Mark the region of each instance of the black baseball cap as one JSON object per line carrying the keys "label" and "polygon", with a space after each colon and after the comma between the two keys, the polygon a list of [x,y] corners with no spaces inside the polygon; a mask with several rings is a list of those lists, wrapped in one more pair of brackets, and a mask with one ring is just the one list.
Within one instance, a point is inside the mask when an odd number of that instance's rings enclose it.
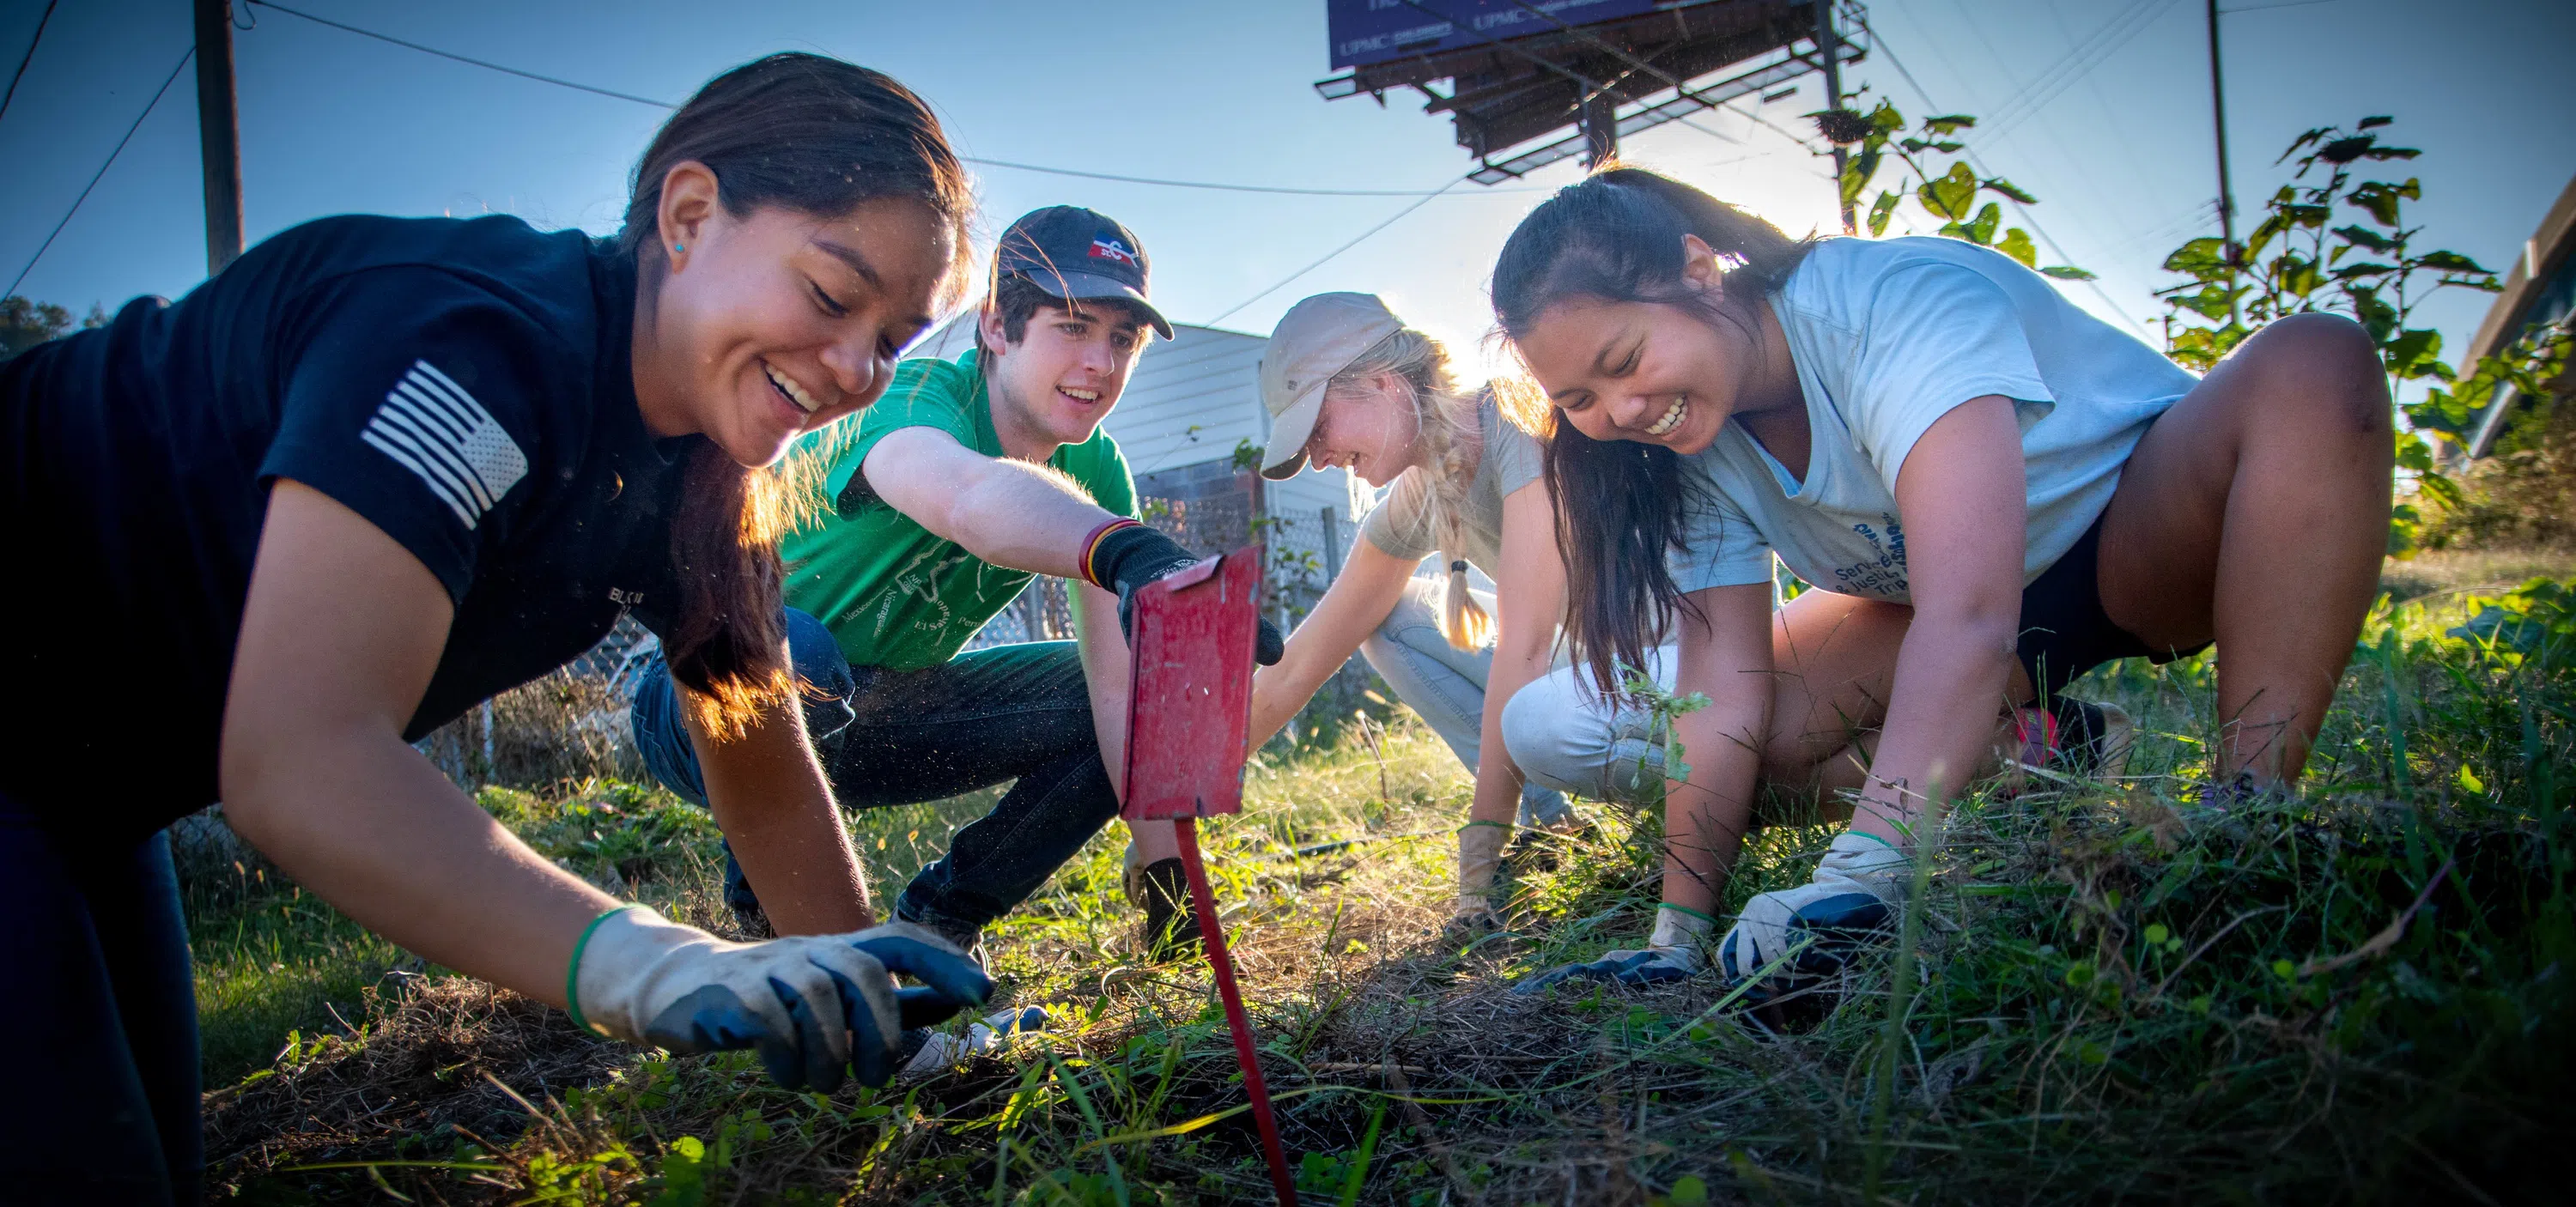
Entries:
{"label": "black baseball cap", "polygon": [[1021,216],[1005,231],[996,250],[995,275],[1022,275],[1052,297],[1066,300],[1111,299],[1123,301],[1141,310],[1161,337],[1173,339],[1172,325],[1146,300],[1150,264],[1139,240],[1123,225],[1095,211],[1076,206],[1052,206]]}

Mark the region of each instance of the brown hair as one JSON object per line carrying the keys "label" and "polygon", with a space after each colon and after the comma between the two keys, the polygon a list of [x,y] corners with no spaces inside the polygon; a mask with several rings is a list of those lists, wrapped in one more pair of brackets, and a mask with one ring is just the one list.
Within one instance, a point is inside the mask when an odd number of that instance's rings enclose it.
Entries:
{"label": "brown hair", "polygon": [[[1707,322],[1749,326],[1755,300],[1781,287],[1812,246],[1687,184],[1642,169],[1613,166],[1559,191],[1519,223],[1498,259],[1492,287],[1497,318],[1505,337],[1518,342],[1554,305],[1577,298],[1619,303],[1641,302],[1680,307]],[[1686,548],[1686,512],[1697,502],[1686,497],[1678,454],[1661,446],[1623,441],[1594,441],[1568,423],[1556,422],[1543,461],[1556,502],[1557,533],[1567,573],[1566,639],[1606,691],[1618,691],[1620,665],[1637,669],[1684,602],[1667,568],[1665,553]],[[1684,235],[1694,235],[1734,263],[1713,292],[1697,293],[1684,286]]]}
{"label": "brown hair", "polygon": [[[618,245],[638,260],[648,288],[657,286],[667,268],[658,217],[664,179],[675,166],[694,160],[715,174],[725,211],[738,217],[772,206],[816,216],[840,215],[865,202],[897,197],[922,203],[951,228],[956,251],[942,305],[953,305],[964,283],[974,202],[969,178],[925,101],[883,73],[809,53],[781,53],[737,67],[711,80],[664,124],[637,163]],[[691,453],[670,542],[681,607],[663,646],[673,677],[707,702],[699,717],[713,733],[735,734],[760,708],[787,695],[792,685],[785,656],[779,548],[801,496],[799,474],[812,468],[810,459],[791,456],[774,468],[741,467],[712,442],[702,441]]]}

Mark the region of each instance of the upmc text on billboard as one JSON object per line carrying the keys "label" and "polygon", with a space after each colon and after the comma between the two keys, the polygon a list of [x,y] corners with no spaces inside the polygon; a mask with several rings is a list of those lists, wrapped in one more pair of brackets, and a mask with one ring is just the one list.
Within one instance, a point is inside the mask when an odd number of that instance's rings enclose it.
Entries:
{"label": "upmc text on billboard", "polygon": [[1644,14],[1673,6],[1670,0],[1541,0],[1527,4],[1514,0],[1327,0],[1331,66],[1336,69],[1378,63],[1412,55],[1445,51],[1503,39],[1557,31],[1562,25],[1580,25]]}

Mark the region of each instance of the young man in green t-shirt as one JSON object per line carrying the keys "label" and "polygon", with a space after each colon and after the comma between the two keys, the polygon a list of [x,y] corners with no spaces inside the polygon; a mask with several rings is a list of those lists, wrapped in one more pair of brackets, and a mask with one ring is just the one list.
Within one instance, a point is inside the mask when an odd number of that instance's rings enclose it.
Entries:
{"label": "young man in green t-shirt", "polygon": [[[1192,554],[1138,522],[1133,480],[1115,441],[1098,425],[1119,398],[1150,330],[1169,338],[1172,329],[1146,299],[1148,262],[1126,228],[1085,208],[1049,207],[1015,221],[997,247],[993,288],[978,317],[976,348],[955,361],[904,360],[884,398],[859,417],[855,433],[819,432],[802,454],[826,457],[831,513],[786,541],[788,627],[798,672],[821,692],[806,705],[807,729],[845,809],[916,803],[1016,781],[991,813],[959,831],[947,855],[915,876],[894,908],[897,917],[930,926],[970,948],[979,930],[1030,894],[1119,810],[1109,769],[1123,765],[1129,663],[1122,602],[1135,587],[1193,563]],[[657,669],[641,683],[633,712],[637,741],[654,776],[684,797],[704,801],[705,789],[669,679]],[[1076,640],[960,650],[1039,573],[1075,580]],[[1169,822],[1136,825],[1148,943],[1160,955],[1194,935]],[[765,925],[751,887],[729,859],[726,895],[748,928]],[[1261,661],[1277,661],[1279,638],[1265,621]]]}

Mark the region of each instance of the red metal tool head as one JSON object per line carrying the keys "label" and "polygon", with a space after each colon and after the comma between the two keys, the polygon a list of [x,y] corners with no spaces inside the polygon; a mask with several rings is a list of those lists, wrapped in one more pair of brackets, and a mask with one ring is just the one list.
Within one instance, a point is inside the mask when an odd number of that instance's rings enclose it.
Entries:
{"label": "red metal tool head", "polygon": [[1259,602],[1263,546],[1254,544],[1208,560],[1140,588],[1132,600],[1131,650],[1133,656],[1123,817],[1134,822],[1239,813]]}

